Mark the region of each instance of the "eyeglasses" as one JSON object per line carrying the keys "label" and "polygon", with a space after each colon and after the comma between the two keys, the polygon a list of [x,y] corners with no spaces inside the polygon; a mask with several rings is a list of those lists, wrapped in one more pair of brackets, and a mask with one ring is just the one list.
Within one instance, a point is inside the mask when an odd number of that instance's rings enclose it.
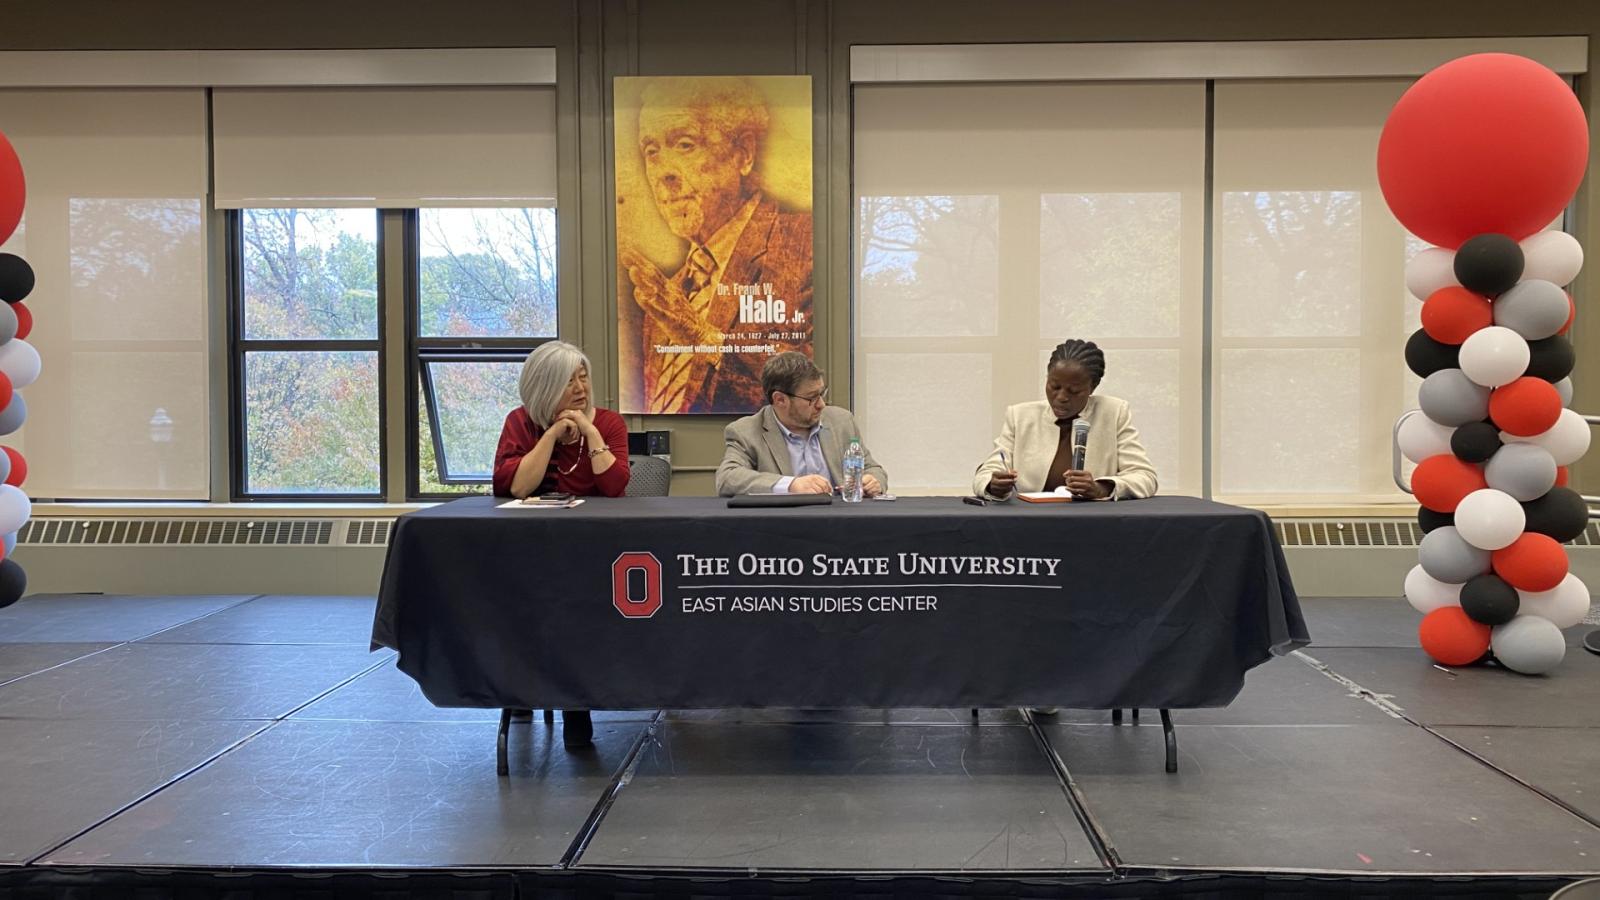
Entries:
{"label": "eyeglasses", "polygon": [[808,405],[814,405],[820,401],[826,402],[829,392],[827,387],[815,394],[808,396],[804,396],[787,391],[779,390],[779,392]]}

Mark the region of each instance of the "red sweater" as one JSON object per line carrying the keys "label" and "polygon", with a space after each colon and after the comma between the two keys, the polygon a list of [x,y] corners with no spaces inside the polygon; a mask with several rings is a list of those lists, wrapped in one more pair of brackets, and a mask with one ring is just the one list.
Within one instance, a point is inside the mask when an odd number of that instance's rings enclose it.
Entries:
{"label": "red sweater", "polygon": [[[595,407],[592,420],[616,459],[611,467],[596,477],[587,451],[595,449],[584,442],[581,456],[578,443],[557,445],[552,453],[546,474],[534,494],[561,491],[580,496],[597,494],[612,497],[622,496],[630,478],[628,459],[628,433],[623,419],[613,411]],[[535,446],[545,430],[534,423],[524,408],[518,407],[507,415],[497,449],[493,471],[493,489],[496,496],[510,496],[513,477],[524,456]]]}

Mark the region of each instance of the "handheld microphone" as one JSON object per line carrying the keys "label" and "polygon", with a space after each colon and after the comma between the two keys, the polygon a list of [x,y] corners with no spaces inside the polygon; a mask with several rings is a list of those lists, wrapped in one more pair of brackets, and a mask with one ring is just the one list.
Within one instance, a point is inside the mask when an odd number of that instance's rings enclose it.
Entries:
{"label": "handheld microphone", "polygon": [[1089,423],[1085,420],[1080,418],[1073,424],[1072,449],[1072,469],[1082,472],[1086,459],[1086,445],[1090,429]]}

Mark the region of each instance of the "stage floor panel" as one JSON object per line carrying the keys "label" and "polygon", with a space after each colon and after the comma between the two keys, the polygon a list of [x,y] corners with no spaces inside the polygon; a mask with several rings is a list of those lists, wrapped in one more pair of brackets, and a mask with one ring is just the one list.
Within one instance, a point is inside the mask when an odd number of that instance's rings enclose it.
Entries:
{"label": "stage floor panel", "polygon": [[365,646],[229,645],[133,644],[121,645],[0,686],[0,718],[115,720],[205,720],[270,719],[280,717],[363,671],[386,660],[390,651],[370,655]]}
{"label": "stage floor panel", "polygon": [[1462,725],[1552,727],[1600,727],[1600,660],[1599,656],[1570,645],[1586,628],[1568,630],[1569,648],[1561,665],[1546,675],[1530,677],[1489,665],[1445,669],[1435,666],[1420,649],[1376,648],[1308,648],[1305,652],[1345,677],[1391,701],[1409,718],[1424,725]]}
{"label": "stage floor panel", "polygon": [[0,643],[0,685],[92,654],[117,645],[106,643],[44,643],[28,644]]}
{"label": "stage floor panel", "polygon": [[594,748],[570,754],[542,723],[515,727],[510,744],[511,777],[495,775],[495,726],[487,723],[284,722],[276,725],[217,762],[48,856],[40,864],[215,867],[414,867],[553,866],[560,863],[647,722],[596,723]]}
{"label": "stage floor panel", "polygon": [[173,629],[148,637],[145,642],[166,643],[355,644],[370,647],[375,598],[339,596],[267,596],[258,597]]}
{"label": "stage floor panel", "polygon": [[890,870],[1092,870],[1105,868],[1078,822],[1056,776],[1030,728],[1019,726],[965,727],[842,724],[736,725],[668,720],[657,729],[642,749],[636,766],[614,802],[579,865],[688,868]]}
{"label": "stage floor panel", "polygon": [[1564,728],[1466,727],[1438,727],[1438,732],[1497,767],[1570,806],[1596,823],[1600,820],[1600,728]]}
{"label": "stage floor panel", "polygon": [[266,722],[186,721],[0,720],[0,825],[0,864],[21,865],[98,823],[225,750],[234,743],[267,726]]}
{"label": "stage floor panel", "polygon": [[1051,727],[1050,738],[1122,863],[1147,867],[1278,868],[1297,871],[1352,871],[1413,873],[1508,872],[1600,873],[1600,831],[1423,730],[1382,726],[1192,726],[1179,729],[1179,771],[1174,776],[1162,772],[1163,744],[1160,729],[1071,725]]}
{"label": "stage floor panel", "polygon": [[123,642],[137,640],[247,601],[254,595],[136,597],[116,595],[43,594],[30,596],[0,611],[0,643],[77,642]]}

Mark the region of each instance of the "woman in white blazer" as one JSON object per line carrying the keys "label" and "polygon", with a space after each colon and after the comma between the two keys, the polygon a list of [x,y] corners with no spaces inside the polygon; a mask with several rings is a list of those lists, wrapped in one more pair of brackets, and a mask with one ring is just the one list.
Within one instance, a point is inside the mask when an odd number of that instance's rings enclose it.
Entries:
{"label": "woman in white blazer", "polygon": [[[1128,403],[1120,399],[1094,393],[1105,373],[1104,353],[1092,342],[1069,339],[1056,347],[1046,367],[1045,400],[1011,405],[1007,410],[1004,426],[993,451],[976,470],[973,483],[974,495],[1003,499],[1017,491],[1032,492],[1056,490],[1059,486],[1078,499],[1117,500],[1150,497],[1157,489],[1157,475],[1131,421]],[[1074,424],[1081,419],[1089,424],[1084,467],[1080,471],[1071,467],[1071,443]]]}

